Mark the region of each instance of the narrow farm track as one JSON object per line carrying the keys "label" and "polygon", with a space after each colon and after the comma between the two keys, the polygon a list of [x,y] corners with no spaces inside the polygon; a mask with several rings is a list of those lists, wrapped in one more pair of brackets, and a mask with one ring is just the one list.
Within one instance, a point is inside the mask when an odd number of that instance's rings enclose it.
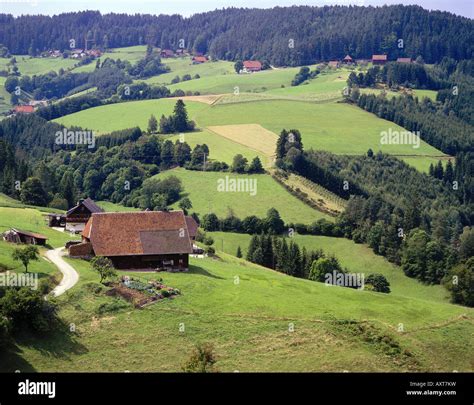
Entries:
{"label": "narrow farm track", "polygon": [[57,297],[61,295],[65,292],[73,287],[77,283],[79,279],[79,275],[75,269],[62,258],[64,247],[55,249],[49,250],[44,254],[52,263],[56,265],[63,275],[61,282],[51,292],[52,295]]}

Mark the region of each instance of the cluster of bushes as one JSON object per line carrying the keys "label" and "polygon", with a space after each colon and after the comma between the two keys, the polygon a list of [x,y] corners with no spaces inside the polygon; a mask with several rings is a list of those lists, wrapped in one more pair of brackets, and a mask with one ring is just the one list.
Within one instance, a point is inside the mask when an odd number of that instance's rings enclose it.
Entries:
{"label": "cluster of bushes", "polygon": [[28,287],[2,287],[0,290],[0,346],[7,344],[10,338],[16,334],[24,332],[30,332],[36,334],[44,334],[56,330],[59,324],[56,305],[52,302],[44,299],[41,290],[34,290]]}
{"label": "cluster of bushes", "polygon": [[297,86],[306,81],[310,79],[313,79],[321,72],[317,69],[313,70],[315,71],[310,71],[310,68],[306,66],[300,68],[300,70],[295,76],[291,83],[291,86]]}
{"label": "cluster of bushes", "polygon": [[283,221],[280,216],[279,212],[274,208],[269,208],[266,218],[260,219],[254,215],[245,217],[242,221],[231,212],[225,219],[219,219],[216,214],[213,213],[205,214],[202,218],[200,225],[206,231],[218,231],[242,233],[253,234],[258,234],[262,232],[279,235],[283,233],[286,229]]}
{"label": "cluster of bushes", "polygon": [[180,78],[178,75],[174,77],[171,81],[171,84],[175,84],[181,82],[187,81],[200,78],[200,76],[199,74],[195,74],[192,78],[190,74],[185,74]]}
{"label": "cluster of bushes", "polygon": [[233,162],[229,170],[232,172],[243,174],[241,173],[254,174],[263,173],[264,171],[262,164],[258,156],[255,157],[249,164],[247,159],[240,154],[238,154],[233,157]]}

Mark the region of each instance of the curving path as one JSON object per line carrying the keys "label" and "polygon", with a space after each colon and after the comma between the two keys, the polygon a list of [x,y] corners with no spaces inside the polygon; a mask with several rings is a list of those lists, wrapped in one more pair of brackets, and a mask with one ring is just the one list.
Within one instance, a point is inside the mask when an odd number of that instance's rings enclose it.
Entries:
{"label": "curving path", "polygon": [[65,292],[70,289],[77,283],[79,279],[79,275],[75,269],[65,261],[62,257],[64,253],[64,247],[60,247],[55,249],[49,250],[45,253],[46,258],[48,258],[52,263],[56,265],[63,275],[61,282],[50,293],[55,296],[60,296]]}

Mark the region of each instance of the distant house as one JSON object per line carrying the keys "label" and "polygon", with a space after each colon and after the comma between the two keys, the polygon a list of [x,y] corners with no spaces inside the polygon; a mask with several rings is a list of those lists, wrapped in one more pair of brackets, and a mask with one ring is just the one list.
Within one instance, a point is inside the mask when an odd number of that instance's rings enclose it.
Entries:
{"label": "distant house", "polygon": [[194,56],[192,59],[193,64],[200,64],[204,63],[208,61],[208,58],[205,56]]}
{"label": "distant house", "polygon": [[160,56],[164,58],[170,58],[175,56],[174,52],[172,50],[168,49],[164,49],[160,52]]}
{"label": "distant house", "polygon": [[340,64],[339,61],[330,61],[328,64],[329,67],[332,68],[339,68]]}
{"label": "distant house", "polygon": [[192,245],[186,219],[182,211],[143,211],[139,212],[99,213],[94,213],[88,221],[82,234],[82,243],[69,246],[69,252],[72,257],[97,256],[103,256],[109,258],[116,269],[179,270],[183,271],[188,269],[189,263],[189,255],[193,252]]}
{"label": "distant house", "polygon": [[48,238],[44,235],[37,233],[30,232],[21,230],[14,228],[9,229],[11,230],[6,231],[3,235],[3,239],[8,242],[13,243],[21,243],[44,246]]}
{"label": "distant house", "polygon": [[97,206],[93,200],[89,198],[85,199],[79,200],[77,204],[69,210],[68,210],[66,214],[65,225],[65,229],[71,232],[78,233],[83,231],[85,226],[92,214],[104,212],[101,208]]}
{"label": "distant house", "polygon": [[373,55],[372,58],[372,63],[375,64],[384,64],[388,61],[387,56],[388,55]]}
{"label": "distant house", "polygon": [[397,58],[397,63],[412,63],[412,59],[410,58]]}
{"label": "distant house", "polygon": [[243,68],[244,72],[249,72],[247,73],[253,72],[257,72],[262,70],[262,65],[260,61],[244,61],[243,64]]}
{"label": "distant house", "polygon": [[32,105],[20,105],[14,107],[13,112],[16,114],[21,113],[25,114],[29,114],[34,112],[34,106]]}
{"label": "distant house", "polygon": [[347,55],[343,58],[342,63],[345,64],[354,64],[354,60],[353,59],[350,55]]}

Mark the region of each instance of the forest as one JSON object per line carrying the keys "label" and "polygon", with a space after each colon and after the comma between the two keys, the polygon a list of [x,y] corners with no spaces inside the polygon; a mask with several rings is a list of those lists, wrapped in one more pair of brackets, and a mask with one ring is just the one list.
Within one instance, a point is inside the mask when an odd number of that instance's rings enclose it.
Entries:
{"label": "forest", "polygon": [[[0,43],[12,54],[25,54],[36,55],[44,50],[55,49],[63,51],[69,48],[70,40],[74,38],[77,47],[84,48],[86,38],[99,48],[113,48],[144,44],[149,44],[163,48],[177,49],[182,39],[186,49],[210,54],[214,58],[236,61],[250,59],[268,60],[273,65],[299,66],[318,61],[343,58],[348,53],[355,58],[370,58],[372,54],[387,53],[391,61],[399,57],[410,57],[414,59],[421,54],[427,63],[439,62],[445,56],[458,60],[473,58],[474,31],[472,20],[444,12],[430,12],[419,7],[395,5],[377,8],[349,6],[301,7],[278,7],[271,9],[251,9],[231,8],[196,14],[188,18],[177,15],[151,15],[101,14],[95,11],[76,12],[52,16],[26,15],[15,17],[5,14],[0,15]],[[401,48],[399,40],[404,41]]]}

